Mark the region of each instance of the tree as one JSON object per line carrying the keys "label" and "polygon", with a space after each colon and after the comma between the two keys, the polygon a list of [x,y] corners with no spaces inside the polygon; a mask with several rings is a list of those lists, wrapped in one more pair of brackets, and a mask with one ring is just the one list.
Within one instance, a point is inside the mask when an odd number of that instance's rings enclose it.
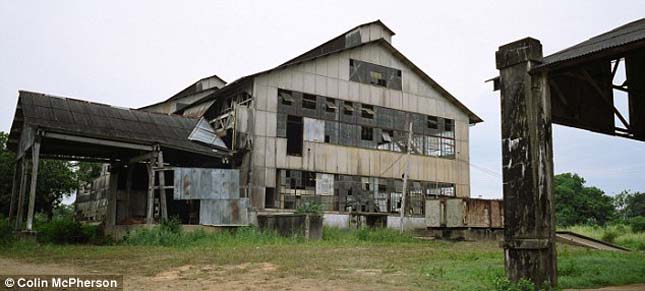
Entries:
{"label": "tree", "polygon": [[625,190],[618,194],[614,198],[614,204],[616,208],[619,215],[620,219],[626,220],[630,218],[641,216],[645,216],[645,193],[637,192],[632,192]]}
{"label": "tree", "polygon": [[[63,197],[72,193],[78,186],[78,181],[77,176],[70,162],[57,160],[41,160],[39,166],[36,196],[35,212],[44,212],[50,218],[53,213],[53,209],[59,205]],[[8,214],[10,205],[15,161],[15,154],[6,148],[6,143],[8,135],[4,132],[0,132],[0,209],[1,213]],[[25,205],[27,204],[26,198]]]}
{"label": "tree", "polygon": [[603,225],[613,218],[615,214],[613,199],[605,194],[602,190],[596,187],[589,187],[585,186],[586,181],[577,174],[567,173],[554,176],[554,188],[556,212],[556,221],[559,225],[590,224],[598,224]]}

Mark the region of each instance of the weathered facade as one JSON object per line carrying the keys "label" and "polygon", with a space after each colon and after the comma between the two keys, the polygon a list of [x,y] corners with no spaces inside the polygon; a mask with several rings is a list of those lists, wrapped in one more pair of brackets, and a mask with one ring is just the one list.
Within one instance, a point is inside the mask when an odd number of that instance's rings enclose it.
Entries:
{"label": "weathered facade", "polygon": [[235,153],[232,167],[240,169],[241,196],[248,197],[254,212],[289,212],[309,201],[320,202],[327,213],[327,223],[347,219],[337,216],[351,211],[389,213],[399,213],[403,189],[402,178],[405,168],[402,152],[406,152],[409,123],[413,129],[406,213],[420,218],[416,221],[422,227],[426,197],[442,196],[468,197],[470,193],[469,172],[469,126],[481,120],[394,48],[391,43],[394,33],[379,21],[359,26],[273,69],[241,78],[174,113],[181,114],[203,113]]}

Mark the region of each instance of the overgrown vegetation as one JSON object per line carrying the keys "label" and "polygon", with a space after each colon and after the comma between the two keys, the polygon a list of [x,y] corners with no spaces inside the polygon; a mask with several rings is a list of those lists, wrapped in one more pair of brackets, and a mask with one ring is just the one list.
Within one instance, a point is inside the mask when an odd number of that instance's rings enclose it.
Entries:
{"label": "overgrown vegetation", "polygon": [[322,215],[323,213],[323,206],[321,203],[315,202],[305,202],[305,203],[297,208],[295,212],[297,214],[307,214]]}
{"label": "overgrown vegetation", "polygon": [[634,232],[632,226],[619,224],[602,227],[595,225],[579,225],[562,228],[562,230],[567,230],[597,239],[617,244],[630,249],[640,251],[645,251],[645,232]]}

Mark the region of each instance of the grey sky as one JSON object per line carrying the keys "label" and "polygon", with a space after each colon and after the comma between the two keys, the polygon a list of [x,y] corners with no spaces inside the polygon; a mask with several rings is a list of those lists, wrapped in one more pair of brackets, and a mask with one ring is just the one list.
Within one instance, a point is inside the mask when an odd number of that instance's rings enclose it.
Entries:
{"label": "grey sky", "polygon": [[[230,82],[242,76],[275,66],[361,23],[380,19],[398,34],[392,39],[395,46],[427,73],[484,119],[484,123],[471,127],[472,196],[501,197],[501,177],[499,115],[499,94],[483,81],[496,75],[494,53],[498,46],[528,36],[541,40],[546,55],[623,24],[645,16],[645,1],[563,1],[420,1],[416,2],[392,1],[231,1],[227,2],[203,1],[0,1],[0,130],[8,131],[14,113],[18,89],[26,89],[133,108],[156,102],[168,97],[200,78],[214,74]],[[645,191],[645,144],[563,127],[554,126],[555,172],[577,172],[587,179],[589,184],[597,186],[611,194],[626,189]]]}

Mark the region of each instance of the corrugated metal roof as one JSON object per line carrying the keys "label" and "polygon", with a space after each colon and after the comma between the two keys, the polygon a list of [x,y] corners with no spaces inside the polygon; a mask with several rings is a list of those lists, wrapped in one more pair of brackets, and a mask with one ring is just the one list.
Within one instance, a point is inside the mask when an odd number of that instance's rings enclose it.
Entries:
{"label": "corrugated metal roof", "polygon": [[[149,145],[159,144],[164,147],[212,156],[222,155],[226,148],[218,148],[219,152],[215,152],[210,147],[188,140],[189,136],[197,124],[198,120],[184,117],[152,113],[138,110],[118,108],[107,105],[72,99],[52,96],[40,93],[20,91],[19,96],[19,105],[26,125],[56,132],[111,140],[124,141]],[[14,120],[12,129],[23,126],[21,122]]]}
{"label": "corrugated metal roof", "polygon": [[600,52],[604,50],[621,46],[643,40],[645,40],[645,18],[642,18],[619,27],[573,46],[555,53],[544,58],[544,63],[540,66],[551,66],[558,63]]}

